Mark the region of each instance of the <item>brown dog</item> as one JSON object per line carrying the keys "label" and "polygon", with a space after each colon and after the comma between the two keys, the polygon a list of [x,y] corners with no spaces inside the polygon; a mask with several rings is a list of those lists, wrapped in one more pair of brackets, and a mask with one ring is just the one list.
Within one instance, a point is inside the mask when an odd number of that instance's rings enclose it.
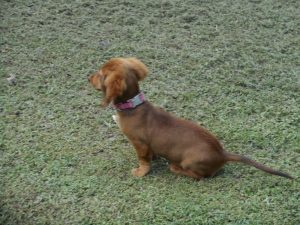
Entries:
{"label": "brown dog", "polygon": [[139,167],[132,170],[132,175],[140,177],[146,175],[150,170],[150,162],[155,155],[161,156],[170,161],[170,170],[175,173],[192,177],[198,179],[213,176],[220,170],[224,164],[230,161],[241,162],[255,167],[266,172],[276,175],[288,178],[293,179],[290,175],[274,170],[256,162],[246,157],[226,152],[215,136],[205,129],[189,121],[177,118],[145,101],[142,93],[140,92],[138,82],[145,78],[148,72],[147,67],[141,62],[134,58],[113,58],[103,65],[101,69],[89,77],[89,81],[97,90],[101,90],[105,96],[101,106],[108,106],[111,101],[117,110],[117,115],[116,119],[119,127],[135,147],[139,162]]}

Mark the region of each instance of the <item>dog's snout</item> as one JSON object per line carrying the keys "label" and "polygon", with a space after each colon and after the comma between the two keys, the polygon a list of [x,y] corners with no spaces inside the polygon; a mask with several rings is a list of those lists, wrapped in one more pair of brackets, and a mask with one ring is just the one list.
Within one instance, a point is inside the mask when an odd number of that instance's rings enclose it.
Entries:
{"label": "dog's snout", "polygon": [[88,74],[87,78],[90,83],[91,80],[91,76],[89,75]]}

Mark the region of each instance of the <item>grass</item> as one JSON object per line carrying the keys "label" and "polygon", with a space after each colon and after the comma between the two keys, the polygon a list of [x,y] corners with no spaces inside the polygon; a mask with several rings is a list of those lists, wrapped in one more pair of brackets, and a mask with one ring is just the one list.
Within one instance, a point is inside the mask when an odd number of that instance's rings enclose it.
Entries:
{"label": "grass", "polygon": [[[263,173],[253,168],[236,164],[227,165],[222,175],[198,182],[185,177],[177,177],[168,171],[167,162],[162,159],[154,162],[152,173],[141,179],[131,177],[130,171],[137,163],[134,151],[112,120],[113,109],[104,110],[99,107],[100,95],[87,84],[86,76],[111,57],[124,56],[134,56],[142,59],[151,71],[148,78],[141,84],[148,99],[178,116],[199,122],[218,136],[229,151],[250,156],[258,161],[287,172],[296,177],[300,177],[300,139],[299,135],[300,113],[300,76],[299,1],[294,0],[282,1],[261,0],[243,1],[222,0],[214,1],[177,0],[151,1],[128,0],[78,1],[2,1],[0,17],[1,45],[0,66],[1,115],[0,128],[0,224],[243,224],[300,224],[300,179],[292,181]],[[11,76],[17,77],[15,86],[6,79]]]}

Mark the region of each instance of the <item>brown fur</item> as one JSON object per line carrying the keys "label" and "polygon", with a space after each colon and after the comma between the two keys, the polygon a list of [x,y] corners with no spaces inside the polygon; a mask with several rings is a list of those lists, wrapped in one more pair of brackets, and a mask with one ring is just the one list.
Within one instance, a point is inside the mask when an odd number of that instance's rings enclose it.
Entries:
{"label": "brown fur", "polygon": [[[280,176],[292,179],[290,175],[274,170],[256,162],[246,157],[226,152],[215,136],[205,129],[189,121],[177,118],[146,101],[143,104],[132,110],[118,111],[116,120],[120,128],[135,148],[139,162],[139,167],[132,170],[132,175],[140,177],[146,175],[150,170],[150,163],[155,154],[170,160],[170,170],[175,173],[192,177],[198,179],[215,175],[225,163],[232,161],[241,162],[255,167],[269,173]],[[146,77],[148,70],[144,64],[135,58],[113,58],[103,65],[99,71],[89,77],[91,84],[97,89],[103,91],[105,97],[102,103],[103,106],[107,106],[112,100],[115,104],[123,102],[135,96],[140,92],[138,82]]]}

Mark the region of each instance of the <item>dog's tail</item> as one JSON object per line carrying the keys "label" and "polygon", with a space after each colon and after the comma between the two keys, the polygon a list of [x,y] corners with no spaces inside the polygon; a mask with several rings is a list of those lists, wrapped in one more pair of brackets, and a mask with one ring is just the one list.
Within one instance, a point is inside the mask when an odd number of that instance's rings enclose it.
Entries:
{"label": "dog's tail", "polygon": [[268,173],[275,175],[280,176],[291,179],[295,179],[293,177],[286,173],[281,172],[268,167],[253,160],[247,157],[238,155],[236,154],[226,152],[225,155],[225,160],[229,162],[232,161],[237,162],[241,162],[246,164],[249,165],[256,167],[256,168]]}

